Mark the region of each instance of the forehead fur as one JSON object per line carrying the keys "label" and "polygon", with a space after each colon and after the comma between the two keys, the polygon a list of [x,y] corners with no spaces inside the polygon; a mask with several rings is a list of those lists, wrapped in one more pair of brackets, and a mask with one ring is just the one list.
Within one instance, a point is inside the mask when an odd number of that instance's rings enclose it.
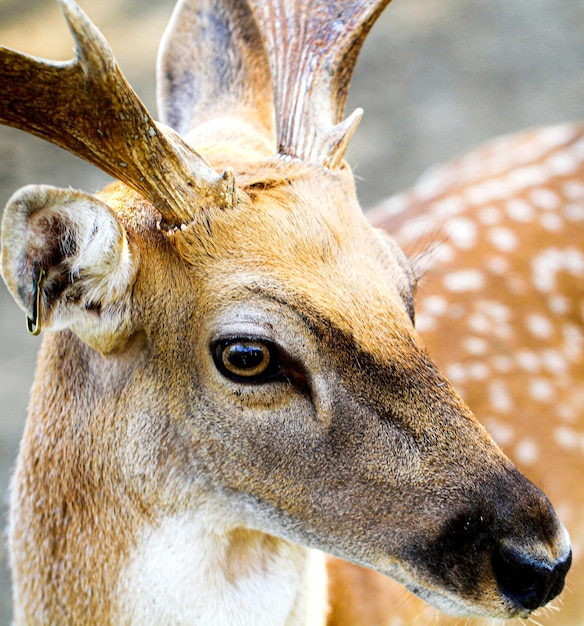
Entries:
{"label": "forehead fur", "polygon": [[237,293],[243,298],[251,285],[281,302],[296,302],[303,311],[311,311],[353,337],[367,352],[387,354],[388,342],[394,346],[398,335],[403,339],[403,328],[412,328],[400,293],[409,288],[408,278],[395,254],[401,254],[387,244],[368,223],[357,202],[351,173],[347,170],[331,172],[300,165],[281,176],[249,178],[244,188],[245,194],[234,209],[201,212],[187,228],[175,232],[171,237],[178,252],[199,284],[204,284],[219,306],[222,300],[232,301]]}

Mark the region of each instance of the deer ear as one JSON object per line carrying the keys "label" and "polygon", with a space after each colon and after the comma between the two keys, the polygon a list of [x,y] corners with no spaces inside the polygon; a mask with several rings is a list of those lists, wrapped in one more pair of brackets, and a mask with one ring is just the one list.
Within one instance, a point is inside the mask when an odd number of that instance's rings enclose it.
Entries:
{"label": "deer ear", "polygon": [[113,212],[106,204],[85,193],[39,185],[25,187],[14,194],[6,206],[2,226],[2,271],[4,279],[13,297],[29,318],[29,323],[47,329],[58,330],[69,328],[90,345],[103,352],[119,349],[131,333],[131,292],[138,265],[137,255],[130,247],[126,234]]}

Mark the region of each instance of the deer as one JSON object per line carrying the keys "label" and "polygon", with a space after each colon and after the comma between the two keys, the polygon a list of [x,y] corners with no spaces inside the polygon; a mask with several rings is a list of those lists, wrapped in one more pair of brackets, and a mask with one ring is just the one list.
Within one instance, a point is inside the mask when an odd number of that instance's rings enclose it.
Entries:
{"label": "deer", "polygon": [[5,208],[2,225],[2,274],[10,292],[25,314],[29,332],[43,335],[26,423],[11,487],[8,531],[15,624],[176,624],[280,626],[342,624],[361,606],[353,622],[363,625],[387,622],[385,600],[368,590],[348,608],[342,589],[343,575],[390,577],[448,615],[525,619],[561,594],[572,557],[569,535],[546,496],[511,463],[432,360],[415,326],[416,269],[391,237],[367,219],[357,200],[353,173],[343,157],[363,111],[344,117],[347,92],[361,45],[388,0],[307,1],[303,0],[179,0],[164,36],[158,66],[159,122],[153,119],[125,79],[106,40],[73,0],[58,0],[75,40],[76,57],[68,63],[47,62],[4,48],[0,52],[0,122],[41,137],[92,163],[117,180],[97,194],[33,184],[15,192]]}

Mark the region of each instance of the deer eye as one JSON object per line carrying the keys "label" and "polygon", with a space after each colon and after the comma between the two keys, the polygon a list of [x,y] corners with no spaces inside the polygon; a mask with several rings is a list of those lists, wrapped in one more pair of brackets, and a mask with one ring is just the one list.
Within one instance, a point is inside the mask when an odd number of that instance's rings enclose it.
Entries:
{"label": "deer eye", "polygon": [[274,379],[280,372],[281,365],[276,348],[273,344],[253,339],[235,338],[237,339],[222,340],[215,343],[212,349],[215,364],[221,374],[230,379],[241,382],[263,382]]}

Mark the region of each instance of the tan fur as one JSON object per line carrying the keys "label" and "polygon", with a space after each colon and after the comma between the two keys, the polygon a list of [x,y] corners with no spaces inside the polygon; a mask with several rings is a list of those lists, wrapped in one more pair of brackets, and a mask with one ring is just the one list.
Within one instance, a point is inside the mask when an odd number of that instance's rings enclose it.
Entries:
{"label": "tan fur", "polygon": [[[282,626],[319,625],[324,619],[328,579],[316,549],[371,568],[400,581],[437,607],[455,614],[522,618],[560,591],[571,554],[567,535],[546,497],[514,468],[429,357],[413,323],[414,274],[402,251],[364,218],[356,198],[352,173],[340,157],[355,123],[338,126],[345,91],[360,44],[384,2],[339,5],[336,15],[348,28],[338,51],[333,44],[339,24],[286,3],[284,14],[294,17],[297,42],[321,59],[310,108],[324,103],[326,115],[305,117],[298,128],[284,114],[278,129],[304,129],[281,145],[284,154],[265,154],[271,126],[253,116],[240,135],[204,116],[205,132],[191,131],[185,141],[205,140],[203,148],[175,142],[183,167],[204,148],[206,172],[226,170],[222,190],[237,182],[227,203],[221,193],[214,203],[184,189],[180,211],[166,212],[135,184],[115,183],[99,196],[122,233],[101,276],[124,274],[129,285],[114,301],[87,302],[86,271],[68,272],[68,266],[84,267],[79,214],[51,209],[50,254],[30,217],[45,188],[7,206],[1,259],[12,295],[27,313],[39,288],[41,320],[47,324],[11,495],[10,540],[16,624],[126,624],[139,622],[267,624],[272,610]],[[254,2],[240,34],[218,19],[217,41],[228,45],[233,94],[250,89],[240,109],[227,111],[234,121],[257,95],[258,82],[244,83],[246,57],[279,32],[269,12],[278,7]],[[270,377],[254,379],[230,375],[220,357],[226,343],[241,341],[262,343],[277,366]],[[380,607],[357,614],[363,604],[339,605],[337,595],[357,580],[337,565],[329,590],[331,621],[376,622]],[[193,101],[179,106],[177,124],[190,123]],[[59,312],[66,303],[83,322],[72,324]],[[225,72],[217,72],[207,94],[225,86]],[[265,46],[274,78],[287,83],[271,65],[279,59]],[[107,218],[95,225],[95,238],[111,227]],[[198,6],[190,0],[180,6],[191,18]],[[121,311],[123,321],[112,332],[111,313]],[[258,608],[250,600],[249,584],[262,597]],[[230,19],[238,12],[227,2],[219,4]],[[41,267],[48,273],[41,287],[36,281]],[[54,189],[48,200],[71,197]],[[164,181],[165,168],[147,173]],[[205,11],[217,9],[217,2],[201,2]],[[202,23],[222,16],[203,12]],[[308,24],[317,31],[306,35],[300,26]]]}

